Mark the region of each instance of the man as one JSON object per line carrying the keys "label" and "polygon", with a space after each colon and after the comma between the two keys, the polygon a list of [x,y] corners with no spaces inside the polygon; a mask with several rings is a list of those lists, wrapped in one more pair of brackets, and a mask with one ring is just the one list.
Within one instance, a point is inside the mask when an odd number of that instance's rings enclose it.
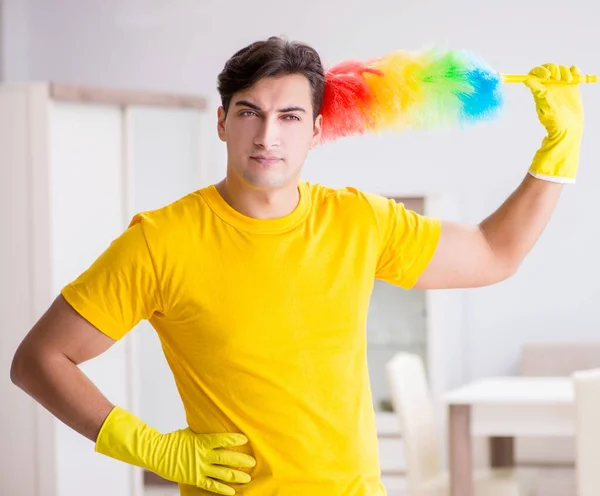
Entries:
{"label": "man", "polygon": [[[557,83],[574,79],[577,70],[551,64],[534,68],[530,82],[539,116],[548,133],[521,185],[496,212],[475,227],[419,216],[391,200],[349,188],[335,190],[299,180],[307,152],[320,141],[324,72],[317,52],[305,45],[272,38],[243,48],[228,61],[218,79],[222,105],[218,111],[218,135],[227,145],[227,176],[220,182],[190,194],[163,208],[135,216],[129,228],[115,240],[91,267],[65,288],[25,338],[14,357],[11,375],[14,382],[70,427],[95,442],[97,452],[145,468],[180,484],[181,494],[310,495],[382,495],[374,415],[367,373],[365,325],[373,281],[378,278],[405,288],[464,288],[493,284],[513,275],[544,229],[559,198],[563,183],[575,181],[582,130],[582,111],[578,86]],[[108,400],[80,371],[77,365],[104,352],[142,319],[149,319],[159,336],[187,412],[188,428],[163,435]]]}

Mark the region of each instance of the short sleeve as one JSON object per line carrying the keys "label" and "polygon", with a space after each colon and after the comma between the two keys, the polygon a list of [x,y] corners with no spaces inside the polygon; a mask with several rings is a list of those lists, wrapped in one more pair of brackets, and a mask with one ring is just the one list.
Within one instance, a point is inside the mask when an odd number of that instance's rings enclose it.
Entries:
{"label": "short sleeve", "polygon": [[148,319],[156,312],[162,312],[161,298],[155,269],[140,217],[136,217],[122,234],[112,242],[109,246],[93,263],[90,267],[73,281],[62,289],[61,294],[66,300],[79,314],[103,333],[115,340],[121,339],[124,335],[143,319]]}
{"label": "short sleeve", "polygon": [[408,209],[403,204],[387,198],[376,196],[368,196],[378,225],[380,238],[380,247],[376,270],[376,278],[407,289],[412,288],[433,257],[439,240],[441,226],[441,222],[437,219],[425,216]]}

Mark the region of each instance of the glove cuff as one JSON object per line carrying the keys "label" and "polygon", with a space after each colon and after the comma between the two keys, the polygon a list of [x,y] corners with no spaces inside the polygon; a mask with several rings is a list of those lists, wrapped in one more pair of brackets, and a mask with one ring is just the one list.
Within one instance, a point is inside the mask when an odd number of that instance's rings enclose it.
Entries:
{"label": "glove cuff", "polygon": [[581,133],[568,133],[566,132],[554,137],[546,136],[544,139],[541,146],[536,153],[529,169],[530,175],[539,179],[564,184],[575,183],[579,162]]}
{"label": "glove cuff", "polygon": [[529,169],[528,174],[538,179],[561,184],[575,184],[576,178],[565,177],[555,176],[551,176],[538,173]]}
{"label": "glove cuff", "polygon": [[100,430],[95,443],[95,451],[115,459],[144,468],[148,468],[138,451],[144,444],[154,431],[133,414],[115,405],[105,420]]}

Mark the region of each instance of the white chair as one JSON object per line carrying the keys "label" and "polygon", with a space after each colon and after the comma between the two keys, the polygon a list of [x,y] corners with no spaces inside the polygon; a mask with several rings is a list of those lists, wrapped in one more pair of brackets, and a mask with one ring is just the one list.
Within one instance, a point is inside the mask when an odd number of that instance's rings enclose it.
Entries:
{"label": "white chair", "polygon": [[[522,376],[556,376],[569,377],[577,371],[600,368],[600,342],[556,342],[536,341],[523,344],[518,365],[518,374]],[[561,467],[565,470],[574,467],[576,456],[575,440],[573,436],[563,437],[521,437],[515,438],[515,458],[517,466],[538,467],[550,476],[549,469]],[[556,482],[548,478],[555,494],[574,494],[571,486],[561,488],[563,492],[559,492]],[[539,489],[549,493],[550,489],[544,488]]]}
{"label": "white chair", "polygon": [[[434,408],[422,360],[416,355],[405,353],[398,353],[386,365],[388,379],[393,407],[399,418],[400,428],[404,444],[407,469],[407,496],[450,496],[448,473],[443,470],[440,442],[437,432]],[[476,496],[519,496],[527,493],[522,492],[512,470],[477,470],[473,475]]]}
{"label": "white chair", "polygon": [[576,458],[575,462],[577,491],[577,496],[598,496],[600,492],[600,368],[583,371],[579,371],[572,374],[575,395],[576,439]]}

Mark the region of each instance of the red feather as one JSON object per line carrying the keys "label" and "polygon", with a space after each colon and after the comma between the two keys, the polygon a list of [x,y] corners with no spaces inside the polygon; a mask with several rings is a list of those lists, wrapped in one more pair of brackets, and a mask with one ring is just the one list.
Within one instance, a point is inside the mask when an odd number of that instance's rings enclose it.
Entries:
{"label": "red feather", "polygon": [[368,126],[369,117],[368,111],[371,107],[374,97],[362,74],[367,72],[382,76],[382,71],[367,67],[363,62],[353,60],[347,60],[329,69],[326,74],[323,102],[321,110],[322,118],[322,142],[331,141],[341,137],[359,134],[364,134]]}

